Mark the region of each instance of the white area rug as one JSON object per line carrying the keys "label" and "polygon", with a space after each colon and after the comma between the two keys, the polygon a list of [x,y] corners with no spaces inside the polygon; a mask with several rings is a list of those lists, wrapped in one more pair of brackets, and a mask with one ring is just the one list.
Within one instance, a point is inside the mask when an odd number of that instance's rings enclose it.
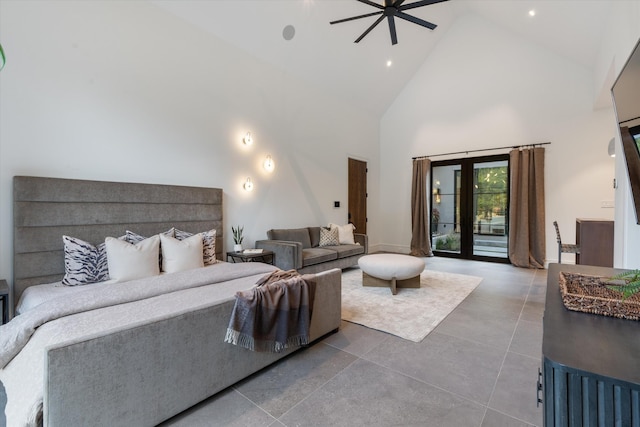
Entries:
{"label": "white area rug", "polygon": [[421,275],[421,288],[399,288],[397,295],[392,295],[389,288],[375,287],[362,287],[362,271],[356,268],[344,271],[342,277],[342,319],[392,334],[411,341],[420,342],[459,304],[478,286],[482,279],[479,277],[425,270]]}

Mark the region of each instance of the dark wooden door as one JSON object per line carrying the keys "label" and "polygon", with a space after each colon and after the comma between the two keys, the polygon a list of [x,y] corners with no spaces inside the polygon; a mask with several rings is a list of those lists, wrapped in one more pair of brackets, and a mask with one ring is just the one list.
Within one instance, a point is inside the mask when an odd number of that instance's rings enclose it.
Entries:
{"label": "dark wooden door", "polygon": [[367,216],[367,164],[366,162],[348,158],[348,221],[356,227],[355,231],[358,233],[366,234]]}

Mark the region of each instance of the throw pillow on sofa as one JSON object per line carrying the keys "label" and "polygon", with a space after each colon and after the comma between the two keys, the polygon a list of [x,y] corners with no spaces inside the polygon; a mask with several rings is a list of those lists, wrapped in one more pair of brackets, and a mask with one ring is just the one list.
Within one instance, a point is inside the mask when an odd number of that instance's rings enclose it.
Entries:
{"label": "throw pillow on sofa", "polygon": [[350,223],[342,226],[335,224],[329,223],[329,227],[338,229],[338,238],[339,244],[355,244],[354,235],[355,226]]}
{"label": "throw pillow on sofa", "polygon": [[339,233],[337,228],[333,227],[320,227],[320,240],[319,245],[320,247],[327,246],[334,246],[339,245]]}

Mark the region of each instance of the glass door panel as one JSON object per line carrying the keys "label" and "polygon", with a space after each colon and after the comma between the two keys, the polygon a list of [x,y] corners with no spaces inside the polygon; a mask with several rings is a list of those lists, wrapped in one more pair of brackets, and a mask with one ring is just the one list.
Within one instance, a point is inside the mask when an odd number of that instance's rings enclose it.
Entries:
{"label": "glass door panel", "polygon": [[460,165],[435,166],[432,170],[432,199],[431,236],[432,250],[459,254],[461,250],[460,229],[460,219],[461,215],[460,208],[461,176],[460,174],[461,170]]}
{"label": "glass door panel", "polygon": [[504,258],[508,258],[508,222],[507,218],[508,196],[508,161],[474,163],[473,176],[473,255],[480,256]]}

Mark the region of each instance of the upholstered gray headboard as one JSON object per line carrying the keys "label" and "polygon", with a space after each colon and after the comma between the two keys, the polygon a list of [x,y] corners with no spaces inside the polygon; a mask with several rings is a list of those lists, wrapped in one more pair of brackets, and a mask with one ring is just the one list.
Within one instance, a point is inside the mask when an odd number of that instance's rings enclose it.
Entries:
{"label": "upholstered gray headboard", "polygon": [[222,252],[223,224],[222,189],[211,188],[77,180],[35,177],[16,176],[13,180],[14,194],[14,250],[13,305],[17,302],[24,289],[33,285],[58,281],[64,276],[64,255],[62,235],[74,236],[94,244],[102,243],[106,236],[122,236],[127,229],[147,237],[174,227],[191,232],[199,232],[215,228],[217,233],[216,248],[218,260]]}

